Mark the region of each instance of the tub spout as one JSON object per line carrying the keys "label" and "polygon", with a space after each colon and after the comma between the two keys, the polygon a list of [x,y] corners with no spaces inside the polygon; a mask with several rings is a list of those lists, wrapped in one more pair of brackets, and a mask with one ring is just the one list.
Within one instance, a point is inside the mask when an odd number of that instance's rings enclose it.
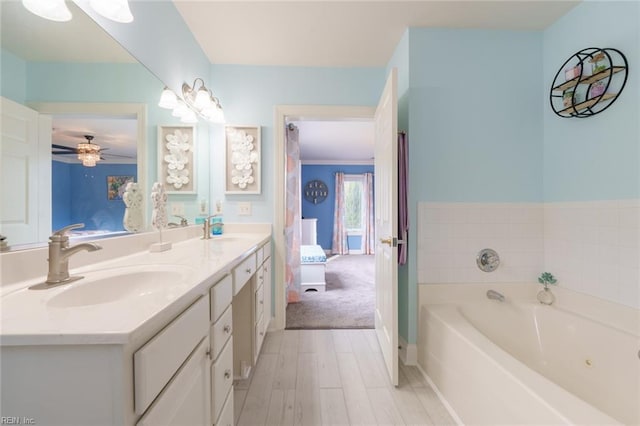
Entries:
{"label": "tub spout", "polygon": [[490,299],[499,300],[497,301],[503,302],[505,299],[504,295],[494,290],[488,290],[486,294],[486,296]]}

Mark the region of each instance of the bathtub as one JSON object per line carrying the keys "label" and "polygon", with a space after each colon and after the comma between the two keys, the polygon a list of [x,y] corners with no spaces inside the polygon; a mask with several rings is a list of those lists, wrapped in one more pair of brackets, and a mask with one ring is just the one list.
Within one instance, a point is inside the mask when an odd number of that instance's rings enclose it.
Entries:
{"label": "bathtub", "polygon": [[[472,297],[454,297],[445,304],[444,299],[421,294],[420,319],[418,346],[418,362],[462,423],[470,425],[573,424],[640,424],[640,338],[631,325],[631,330],[617,328],[563,308],[561,303],[545,306],[535,302],[535,285],[531,291],[520,288],[510,295],[508,286],[489,286],[475,285]],[[506,302],[490,300],[483,296],[490,287],[505,294]]]}

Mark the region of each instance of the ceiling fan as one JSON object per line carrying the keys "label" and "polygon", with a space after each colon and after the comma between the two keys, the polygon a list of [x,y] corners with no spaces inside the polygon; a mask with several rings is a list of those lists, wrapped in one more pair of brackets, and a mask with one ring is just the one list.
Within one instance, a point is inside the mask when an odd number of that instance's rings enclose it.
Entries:
{"label": "ceiling fan", "polygon": [[82,142],[77,145],[77,147],[73,147],[57,144],[52,144],[52,155],[77,155],[79,160],[81,160],[83,164],[88,167],[93,167],[99,160],[105,160],[105,155],[109,157],[134,158],[132,156],[103,153],[110,148],[103,148],[92,142],[95,136],[91,135],[83,135],[87,142]]}

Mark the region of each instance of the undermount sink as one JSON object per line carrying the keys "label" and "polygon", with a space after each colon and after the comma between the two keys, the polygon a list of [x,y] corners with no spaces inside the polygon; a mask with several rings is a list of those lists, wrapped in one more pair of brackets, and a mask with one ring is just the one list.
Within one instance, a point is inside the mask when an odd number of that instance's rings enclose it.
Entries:
{"label": "undermount sink", "polygon": [[77,307],[110,303],[127,298],[142,297],[155,294],[171,292],[171,288],[177,288],[185,284],[185,279],[192,270],[183,266],[171,265],[135,265],[137,266],[115,268],[83,273],[84,278],[74,282],[66,289],[53,297],[47,302],[48,306],[60,308]]}

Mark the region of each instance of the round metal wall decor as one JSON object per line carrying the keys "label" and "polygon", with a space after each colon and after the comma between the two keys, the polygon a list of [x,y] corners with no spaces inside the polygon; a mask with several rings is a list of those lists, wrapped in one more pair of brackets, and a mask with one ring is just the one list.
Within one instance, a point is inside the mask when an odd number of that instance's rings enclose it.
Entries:
{"label": "round metal wall decor", "polygon": [[550,92],[550,101],[552,109],[556,115],[567,118],[572,117],[585,118],[599,113],[611,106],[621,93],[627,81],[627,70],[628,66],[626,58],[622,52],[613,48],[599,48],[593,47],[580,50],[570,57],[560,68],[554,78]]}
{"label": "round metal wall decor", "polygon": [[322,203],[326,198],[328,194],[328,187],[323,181],[319,180],[311,180],[304,185],[303,192],[304,196],[306,200],[314,204]]}

